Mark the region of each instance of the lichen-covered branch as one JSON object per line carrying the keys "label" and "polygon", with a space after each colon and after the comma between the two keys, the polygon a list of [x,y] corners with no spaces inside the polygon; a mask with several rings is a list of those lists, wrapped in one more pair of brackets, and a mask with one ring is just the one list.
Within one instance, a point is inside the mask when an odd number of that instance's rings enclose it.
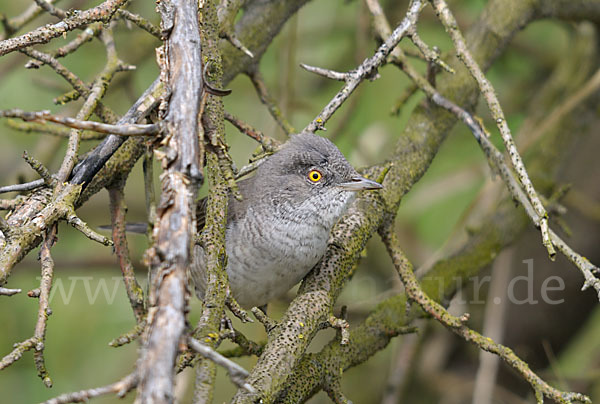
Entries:
{"label": "lichen-covered branch", "polygon": [[62,20],[57,23],[38,28],[23,35],[13,38],[0,41],[0,57],[10,52],[34,45],[48,42],[55,38],[60,37],[68,32],[94,22],[99,21],[106,23],[110,21],[116,10],[126,4],[128,0],[109,0],[93,8],[74,14],[70,17]]}
{"label": "lichen-covered branch", "polygon": [[497,125],[513,166],[530,202],[539,218],[539,224],[543,243],[546,248],[550,257],[553,261],[556,253],[549,235],[548,220],[548,215],[539,197],[534,188],[514,142],[508,124],[493,87],[467,48],[465,41],[455,19],[444,0],[431,0],[438,17],[451,37],[459,59],[463,62],[477,82],[483,96],[487,103],[493,118]]}
{"label": "lichen-covered branch", "polygon": [[564,392],[552,387],[531,370],[527,364],[522,360],[509,348],[497,343],[490,339],[469,328],[465,324],[469,316],[457,317],[453,316],[441,305],[432,299],[424,292],[414,274],[412,265],[400,248],[398,240],[393,231],[393,221],[383,227],[380,233],[389,254],[404,285],[408,300],[417,304],[426,312],[443,325],[467,341],[473,343],[485,351],[496,354],[517,371],[531,386],[535,391],[538,402],[542,402],[541,395],[552,399],[559,403],[570,404],[576,402],[592,404],[590,398],[580,393]]}

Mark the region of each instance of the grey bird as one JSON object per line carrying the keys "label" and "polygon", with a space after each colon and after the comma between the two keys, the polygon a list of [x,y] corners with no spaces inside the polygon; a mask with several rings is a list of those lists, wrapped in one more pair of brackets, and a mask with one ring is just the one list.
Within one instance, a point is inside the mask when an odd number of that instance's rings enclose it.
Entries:
{"label": "grey bird", "polygon": [[[267,159],[257,170],[254,176],[238,182],[239,190],[243,198],[240,202],[232,196],[229,200],[225,245],[228,258],[226,270],[228,275],[232,295],[242,307],[261,306],[283,295],[302,279],[318,262],[325,254],[330,231],[354,199],[357,191],[380,189],[381,184],[360,176],[331,141],[313,134],[294,135],[282,148]],[[203,247],[197,244],[194,248],[193,260],[190,271],[199,299],[203,298],[206,285],[205,272],[205,256]],[[205,203],[199,203],[198,216],[198,228],[204,227]]]}

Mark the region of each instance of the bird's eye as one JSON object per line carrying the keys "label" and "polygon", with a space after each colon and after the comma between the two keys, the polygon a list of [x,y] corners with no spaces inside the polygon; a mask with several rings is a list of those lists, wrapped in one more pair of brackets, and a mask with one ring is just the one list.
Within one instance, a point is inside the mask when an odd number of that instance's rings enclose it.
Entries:
{"label": "bird's eye", "polygon": [[316,183],[320,181],[322,178],[322,174],[320,171],[312,169],[308,174],[308,179],[312,182]]}

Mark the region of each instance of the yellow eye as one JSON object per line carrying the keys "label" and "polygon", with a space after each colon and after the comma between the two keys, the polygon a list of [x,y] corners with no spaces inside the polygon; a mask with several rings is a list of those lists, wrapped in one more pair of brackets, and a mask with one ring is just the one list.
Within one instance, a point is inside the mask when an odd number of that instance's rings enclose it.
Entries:
{"label": "yellow eye", "polygon": [[322,175],[320,171],[316,170],[312,170],[308,173],[308,177],[310,181],[315,182],[315,183],[320,181],[322,179]]}

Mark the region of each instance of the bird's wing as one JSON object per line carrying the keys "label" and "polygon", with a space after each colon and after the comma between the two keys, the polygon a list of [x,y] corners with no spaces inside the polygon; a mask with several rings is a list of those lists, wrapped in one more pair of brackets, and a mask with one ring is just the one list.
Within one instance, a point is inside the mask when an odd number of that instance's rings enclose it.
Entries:
{"label": "bird's wing", "polygon": [[[252,185],[248,178],[238,181],[238,188],[243,198],[240,202],[230,194],[229,196],[227,222],[228,224],[241,218],[241,217],[245,211],[245,204],[246,200],[245,195],[248,195],[247,191]],[[196,211],[197,231],[201,232],[205,226],[206,222],[206,213],[208,198],[204,197],[197,202]]]}
{"label": "bird's wing", "polygon": [[201,232],[205,225],[206,219],[206,210],[208,199],[207,197],[204,197],[197,202],[196,210],[197,232]]}

